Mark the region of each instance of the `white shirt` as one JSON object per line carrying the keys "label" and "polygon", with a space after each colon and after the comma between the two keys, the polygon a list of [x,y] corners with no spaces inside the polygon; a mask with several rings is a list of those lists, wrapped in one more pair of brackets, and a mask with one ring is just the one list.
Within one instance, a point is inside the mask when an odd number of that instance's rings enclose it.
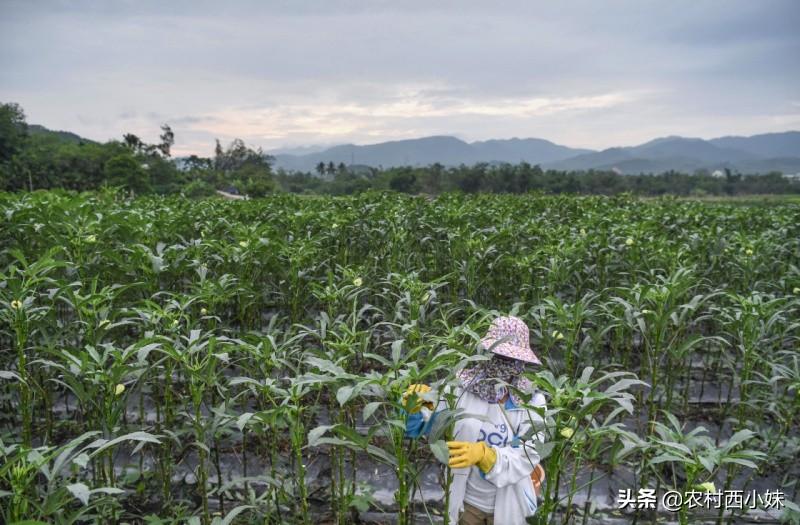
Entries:
{"label": "white shirt", "polygon": [[[535,514],[537,506],[530,474],[535,465],[539,463],[539,456],[536,452],[534,442],[526,439],[515,446],[495,447],[497,455],[496,463],[486,475],[486,480],[496,486],[496,495],[494,501],[494,522],[500,525],[526,525],[526,517]],[[466,416],[455,421],[453,440],[458,441],[475,442],[479,440],[483,422],[479,417],[485,417],[492,421],[489,413],[499,409],[458,386],[454,392],[458,400],[457,408],[463,410]],[[469,475],[474,467],[459,469],[452,469],[453,479],[450,489],[450,500],[448,508],[450,523],[457,523],[463,507]],[[531,427],[530,420],[534,422],[537,430],[544,423],[538,414],[519,408],[505,410],[511,420],[512,433],[516,429],[517,436],[526,436]],[[546,398],[538,391],[531,401],[531,405],[544,408]],[[449,408],[445,400],[441,400],[436,410],[445,410]],[[544,431],[537,432],[537,442],[544,442]]]}
{"label": "white shirt", "polygon": [[[468,476],[464,501],[481,510],[488,513],[494,513],[497,486],[488,481],[477,466],[473,466]],[[491,404],[487,414],[489,421],[483,422],[480,430],[478,442],[484,441],[488,446],[504,447],[509,443],[511,438],[507,422],[498,404]]]}

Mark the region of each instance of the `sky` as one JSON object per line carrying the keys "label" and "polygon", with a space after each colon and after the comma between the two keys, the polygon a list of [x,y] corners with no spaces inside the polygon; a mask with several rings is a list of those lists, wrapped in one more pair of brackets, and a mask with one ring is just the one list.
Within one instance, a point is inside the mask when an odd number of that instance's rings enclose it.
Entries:
{"label": "sky", "polygon": [[800,0],[545,1],[346,1],[326,0],[248,1],[0,1],[0,102],[19,102],[29,122],[103,141],[134,133],[149,142],[157,142],[160,124],[170,124],[176,136],[174,155],[211,155],[216,138],[225,144],[236,138],[266,150],[311,145],[364,144],[434,135],[452,135],[467,141],[533,136],[569,146],[598,149],[638,144],[667,134],[707,138],[800,129]]}

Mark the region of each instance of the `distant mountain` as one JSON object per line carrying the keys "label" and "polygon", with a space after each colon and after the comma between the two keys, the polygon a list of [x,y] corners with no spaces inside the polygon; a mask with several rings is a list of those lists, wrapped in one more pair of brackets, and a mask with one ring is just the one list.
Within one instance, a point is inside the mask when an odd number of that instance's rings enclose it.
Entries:
{"label": "distant mountain", "polygon": [[471,143],[472,147],[478,152],[479,157],[486,161],[495,161],[516,163],[524,161],[534,164],[541,164],[558,161],[578,155],[591,152],[592,150],[567,147],[555,144],[546,140],[533,138],[523,139],[513,138],[506,140],[492,140]]}
{"label": "distant mountain", "polygon": [[611,148],[598,152],[586,153],[558,162],[546,164],[544,165],[557,169],[582,170],[595,169],[602,167],[612,167],[619,163],[633,160],[636,158],[628,152],[628,148]]}
{"label": "distant mountain", "polygon": [[800,132],[796,131],[764,134],[747,137],[730,136],[709,140],[713,144],[725,148],[735,149],[747,152],[760,157],[767,158],[794,157],[800,157]]}
{"label": "distant mountain", "polygon": [[736,169],[743,173],[759,173],[780,172],[790,174],[795,174],[800,173],[800,156],[796,157],[782,157],[740,162],[735,165]]}
{"label": "distant mountain", "polygon": [[725,137],[708,140],[675,136],[659,138],[636,146],[611,148],[600,151],[572,148],[535,138],[523,139],[491,140],[468,143],[451,136],[435,136],[360,146],[351,144],[332,147],[324,150],[292,155],[285,152],[276,154],[276,166],[284,169],[313,172],[318,163],[355,164],[377,167],[422,166],[438,163],[449,166],[482,162],[493,163],[503,162],[518,163],[523,161],[549,168],[565,170],[613,170],[628,174],[643,173],[658,173],[671,170],[691,172],[701,169],[714,170],[727,168],[745,173],[763,173],[774,171],[793,173],[800,171],[800,132],[791,131],[744,137]]}
{"label": "distant mountain", "polygon": [[84,138],[74,133],[66,131],[59,131],[51,130],[40,125],[34,124],[28,124],[28,131],[30,135],[45,137],[49,139],[65,142],[76,143],[93,143],[94,141]]}
{"label": "distant mountain", "polygon": [[690,172],[701,169],[715,170],[727,168],[746,173],[764,173],[772,171],[781,171],[787,173],[796,173],[800,167],[800,132],[787,132],[743,137],[730,137],[708,140],[670,136],[653,140],[637,146],[612,148],[550,163],[545,163],[544,167],[565,170],[613,170],[628,174],[645,173],[658,173],[671,170]]}
{"label": "distant mountain", "polygon": [[[708,140],[675,136],[662,137],[636,146],[610,148],[600,151],[568,147],[538,138],[490,140],[468,143],[452,136],[435,136],[365,145],[312,146],[277,149],[267,152],[275,157],[275,167],[293,171],[313,172],[320,162],[359,166],[360,171],[368,171],[370,167],[423,166],[439,163],[446,166],[469,165],[484,162],[492,164],[527,162],[548,169],[569,170],[612,170],[627,174],[660,173],[671,170],[689,172],[702,169],[707,170],[729,169],[743,173],[766,173],[771,172],[800,173],[800,130],[746,137],[736,136],[721,137]],[[39,125],[32,124],[28,126],[30,134],[46,140],[86,143],[94,142],[67,131],[53,131]]]}
{"label": "distant mountain", "polygon": [[694,159],[703,163],[714,163],[743,160],[754,158],[755,155],[734,149],[727,149],[698,138],[667,137],[661,139],[657,139],[635,147],[629,148],[630,153],[637,158],[658,159],[683,158]]}
{"label": "distant mountain", "polygon": [[540,139],[522,139],[496,140],[468,143],[451,136],[432,136],[416,139],[393,141],[361,146],[351,144],[332,147],[323,151],[304,155],[276,155],[276,166],[288,170],[313,171],[320,162],[348,165],[352,163],[386,168],[397,166],[423,166],[438,163],[449,166],[482,162],[502,162],[517,163],[524,161],[534,164],[540,164],[566,159],[591,150],[570,148]]}
{"label": "distant mountain", "polygon": [[332,146],[316,145],[309,145],[307,146],[301,146],[277,148],[266,151],[266,153],[273,156],[282,155],[292,155],[297,156],[311,154],[326,150]]}

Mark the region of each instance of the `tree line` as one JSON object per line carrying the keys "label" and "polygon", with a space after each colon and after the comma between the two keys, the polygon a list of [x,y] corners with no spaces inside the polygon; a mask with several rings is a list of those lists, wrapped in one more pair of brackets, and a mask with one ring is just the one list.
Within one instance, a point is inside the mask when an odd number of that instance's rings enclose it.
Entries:
{"label": "tree line", "polygon": [[273,178],[271,158],[258,149],[247,147],[242,140],[235,140],[225,148],[217,140],[214,158],[191,157],[179,160],[172,158],[171,151],[176,136],[168,124],[162,125],[158,144],[148,144],[134,134],[126,133],[121,139],[100,143],[87,140],[70,133],[49,131],[39,126],[29,126],[22,108],[16,103],[0,104],[0,190],[15,191],[28,191],[57,188],[80,191],[90,191],[108,187],[120,188],[135,195],[154,193],[164,194],[185,193],[195,196],[212,195],[216,189],[230,189],[255,196],[261,196],[278,189]]}
{"label": "tree line", "polygon": [[800,184],[777,173],[761,175],[743,175],[726,170],[721,178],[704,171],[691,174],[672,171],[660,174],[623,175],[607,170],[571,171],[548,170],[527,163],[448,166],[437,164],[421,167],[397,167],[385,169],[320,162],[313,172],[287,172],[273,167],[274,158],[238,139],[225,147],[217,140],[213,157],[192,156],[179,159],[172,158],[171,151],[176,136],[167,124],[162,125],[158,143],[150,144],[127,132],[121,139],[100,143],[83,139],[71,133],[51,131],[27,124],[23,109],[15,103],[0,104],[0,191],[27,191],[57,188],[80,191],[90,191],[108,187],[120,188],[135,195],[151,193],[167,194],[182,193],[191,197],[211,196],[218,190],[257,197],[278,191],[297,193],[344,195],[374,190],[433,195],[445,192],[524,193],[534,191],[549,193],[666,195],[713,195],[800,194]]}
{"label": "tree line", "polygon": [[761,175],[744,175],[725,170],[721,176],[714,176],[705,170],[690,174],[673,171],[656,174],[624,175],[608,170],[567,171],[545,169],[523,162],[518,164],[496,164],[482,163],[448,167],[438,164],[421,167],[400,167],[385,169],[340,166],[331,174],[326,163],[325,175],[277,173],[276,179],[285,191],[333,194],[350,194],[371,189],[388,190],[414,194],[438,194],[444,192],[481,193],[523,193],[535,191],[551,194],[567,193],[612,195],[627,193],[649,196],[667,195],[698,196],[711,195],[724,196],[764,194],[800,194],[800,184],[777,172]]}

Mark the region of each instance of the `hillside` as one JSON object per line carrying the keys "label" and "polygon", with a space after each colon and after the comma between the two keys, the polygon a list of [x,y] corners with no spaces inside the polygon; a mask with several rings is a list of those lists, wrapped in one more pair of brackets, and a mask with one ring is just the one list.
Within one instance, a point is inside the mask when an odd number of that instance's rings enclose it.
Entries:
{"label": "hillside", "polygon": [[540,164],[566,159],[590,150],[571,148],[540,139],[525,139],[493,140],[469,143],[450,136],[433,136],[416,139],[393,141],[361,146],[351,144],[332,147],[323,151],[305,155],[276,154],[276,166],[290,170],[313,171],[320,162],[328,163],[363,164],[375,167],[422,166],[438,163],[448,166],[467,164],[501,162],[518,163],[523,161],[533,164]]}
{"label": "hillside", "polygon": [[69,131],[51,130],[43,126],[36,124],[30,124],[28,127],[28,133],[32,136],[37,136],[43,138],[64,142],[75,143],[93,143],[94,141],[87,139]]}
{"label": "hillside", "polygon": [[730,137],[708,140],[672,136],[656,139],[637,146],[612,148],[597,152],[589,153],[552,163],[545,163],[545,167],[564,170],[613,169],[627,174],[646,173],[659,173],[670,170],[690,172],[701,169],[714,170],[727,168],[745,173],[765,173],[773,171],[796,173],[800,164],[800,132],[786,132],[744,137]]}
{"label": "hillside", "polygon": [[448,166],[469,165],[481,162],[492,163],[528,163],[559,170],[615,170],[626,174],[657,173],[671,170],[692,172],[701,169],[713,170],[726,168],[746,173],[764,173],[772,171],[795,173],[800,165],[800,132],[792,131],[743,137],[724,137],[710,140],[672,136],[660,138],[635,146],[609,148],[601,151],[573,148],[536,138],[476,141],[469,143],[451,136],[435,136],[365,145],[342,145],[306,154],[288,154],[276,151],[276,167],[292,171],[313,172],[319,163],[356,164],[387,168],[402,166],[423,166],[438,163]]}

